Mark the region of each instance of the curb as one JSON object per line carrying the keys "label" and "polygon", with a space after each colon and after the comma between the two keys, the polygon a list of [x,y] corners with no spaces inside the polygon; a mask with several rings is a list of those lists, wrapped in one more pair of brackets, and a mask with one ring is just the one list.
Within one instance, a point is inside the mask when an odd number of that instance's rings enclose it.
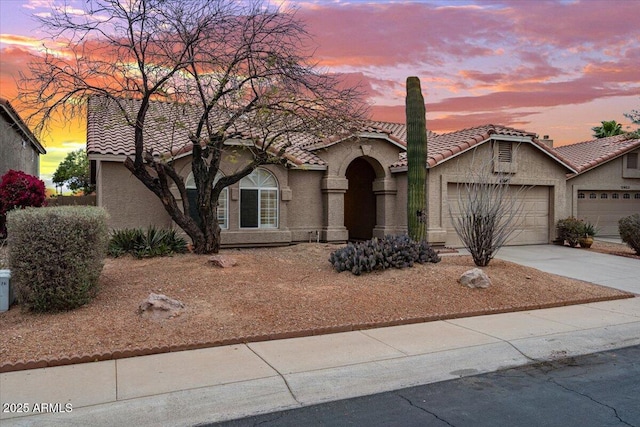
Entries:
{"label": "curb", "polygon": [[632,298],[636,297],[631,292],[620,296],[590,298],[561,302],[475,311],[451,314],[439,314],[422,317],[393,319],[386,321],[352,324],[325,326],[312,329],[296,330],[231,338],[222,340],[165,346],[146,347],[122,350],[114,350],[109,352],[55,357],[35,360],[22,360],[0,364],[0,373],[70,365],[93,362],[112,360],[190,350],[267,341],[322,335],[403,325],[486,315],[535,310],[599,302]]}

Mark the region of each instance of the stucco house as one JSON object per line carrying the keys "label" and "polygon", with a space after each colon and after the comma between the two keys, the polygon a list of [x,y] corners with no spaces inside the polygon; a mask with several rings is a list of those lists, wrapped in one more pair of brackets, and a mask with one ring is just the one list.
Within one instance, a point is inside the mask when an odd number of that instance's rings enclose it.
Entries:
{"label": "stucco house", "polygon": [[38,177],[40,172],[39,161],[39,156],[46,153],[45,149],[29,129],[20,116],[6,99],[0,97],[0,176],[4,175],[9,169],[18,170]]}
{"label": "stucco house", "polygon": [[640,212],[640,139],[622,135],[592,140],[565,146],[557,147],[556,151],[575,165],[576,172],[568,175],[567,180],[568,209],[567,214],[586,220],[595,225],[599,236],[618,236],[618,220],[623,217]]}
{"label": "stucco house", "polygon": [[[218,218],[222,228],[222,246],[235,246],[283,244],[313,240],[337,242],[405,232],[407,227],[406,198],[407,190],[406,125],[371,121],[347,138],[319,140],[309,135],[297,135],[285,152],[286,165],[265,165],[223,192],[219,201]],[[459,241],[451,225],[450,210],[455,215],[458,186],[469,177],[468,171],[480,162],[489,162],[494,171],[504,172],[513,188],[526,187],[523,216],[519,228],[511,244],[543,244],[555,239],[555,222],[566,215],[567,191],[566,176],[578,172],[570,162],[531,133],[503,126],[487,125],[441,135],[429,133],[427,166],[428,218],[428,241],[434,245],[459,246]],[[172,221],[154,195],[141,184],[123,165],[124,157],[133,155],[133,130],[121,120],[121,116],[115,108],[93,108],[89,108],[87,145],[88,154],[96,174],[97,204],[106,208],[110,215],[110,228],[158,226],[173,227]],[[167,138],[167,129],[159,124],[172,121],[158,120],[146,130],[156,156],[172,154],[177,171],[185,178],[188,188],[192,185],[189,143],[184,129],[171,129],[171,138]],[[232,173],[249,159],[243,147],[249,142],[240,131],[228,139],[226,154],[220,172],[224,174]],[[163,103],[155,103],[153,113],[166,118]]]}

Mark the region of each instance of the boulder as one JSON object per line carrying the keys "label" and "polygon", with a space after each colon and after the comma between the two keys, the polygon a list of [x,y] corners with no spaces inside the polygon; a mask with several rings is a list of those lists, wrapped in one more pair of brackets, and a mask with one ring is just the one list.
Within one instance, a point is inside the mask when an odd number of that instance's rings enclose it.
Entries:
{"label": "boulder", "polygon": [[478,268],[474,268],[465,272],[458,281],[463,285],[472,288],[486,288],[491,285],[491,281],[484,271]]}
{"label": "boulder", "polygon": [[209,258],[209,263],[216,267],[225,268],[233,267],[233,266],[237,265],[237,263],[235,259],[231,257],[223,255],[213,255],[213,256]]}
{"label": "boulder", "polygon": [[138,310],[139,314],[143,317],[155,319],[167,319],[179,316],[181,312],[184,308],[184,304],[178,300],[172,299],[162,294],[151,293],[139,306]]}

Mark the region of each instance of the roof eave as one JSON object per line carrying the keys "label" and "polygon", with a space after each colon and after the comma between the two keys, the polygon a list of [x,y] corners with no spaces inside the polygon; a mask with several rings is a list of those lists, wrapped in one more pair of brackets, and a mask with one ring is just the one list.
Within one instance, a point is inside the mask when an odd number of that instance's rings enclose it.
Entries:
{"label": "roof eave", "polygon": [[628,147],[611,157],[604,159],[593,164],[591,164],[583,169],[578,166],[572,175],[566,177],[570,179],[583,174],[603,165],[619,158],[625,155],[630,152],[640,148],[640,138],[637,143]]}
{"label": "roof eave", "polygon": [[3,99],[0,105],[13,122],[19,129],[22,134],[27,138],[35,149],[41,154],[46,154],[46,150],[31,131],[26,125],[14,108],[10,105],[9,101]]}

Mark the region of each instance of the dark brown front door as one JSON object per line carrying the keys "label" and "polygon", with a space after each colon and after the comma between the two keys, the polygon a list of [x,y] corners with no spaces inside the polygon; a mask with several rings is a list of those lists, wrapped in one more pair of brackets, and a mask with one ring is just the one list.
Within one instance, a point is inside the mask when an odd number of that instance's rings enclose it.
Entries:
{"label": "dark brown front door", "polygon": [[346,173],[346,177],[348,181],[348,189],[345,194],[344,207],[345,226],[349,233],[349,240],[364,240],[371,239],[373,234],[373,229],[376,224],[376,198],[373,192],[373,182],[376,177],[373,167],[365,160],[361,158],[356,158],[348,167]]}

